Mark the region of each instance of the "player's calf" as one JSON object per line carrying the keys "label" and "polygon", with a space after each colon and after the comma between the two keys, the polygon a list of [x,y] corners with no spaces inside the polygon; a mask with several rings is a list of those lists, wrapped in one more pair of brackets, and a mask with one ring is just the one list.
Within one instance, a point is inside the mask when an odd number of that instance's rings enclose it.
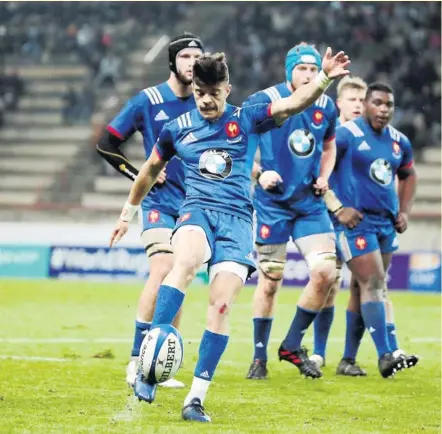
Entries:
{"label": "player's calf", "polygon": [[243,265],[230,262],[222,262],[211,267],[209,274],[211,282],[207,320],[207,328],[216,333],[227,333],[228,320],[229,314],[233,304],[243,285],[248,273],[247,267]]}
{"label": "player's calf", "polygon": [[325,358],[328,339],[334,317],[335,310],[334,305],[336,296],[339,291],[342,281],[342,263],[337,261],[336,270],[336,277],[330,289],[326,300],[324,306],[314,320],[314,350],[310,359],[316,362],[319,368],[325,365]]}
{"label": "player's calf", "polygon": [[[246,378],[256,380],[268,378],[267,361],[267,350],[273,319],[273,311],[277,292],[281,284],[283,277],[283,271],[286,260],[275,260],[262,254],[262,250],[264,246],[260,246],[261,250],[260,261],[260,268],[257,288],[255,290],[253,300],[253,310],[254,316],[253,320],[254,338],[254,350],[253,361],[249,368]],[[285,246],[281,246],[281,248],[285,251]],[[285,253],[280,256],[285,257]]]}
{"label": "player's calf", "polygon": [[[227,346],[229,338],[228,333],[228,313],[236,297],[243,285],[248,275],[248,267],[234,262],[226,261],[212,266],[208,273],[211,282],[208,312],[207,317],[207,326],[200,344],[198,361],[194,373],[191,389],[184,401],[183,418],[187,420],[211,421],[199,419],[205,415],[203,408],[196,408],[202,406],[218,364]],[[195,406],[196,399],[200,402]]]}

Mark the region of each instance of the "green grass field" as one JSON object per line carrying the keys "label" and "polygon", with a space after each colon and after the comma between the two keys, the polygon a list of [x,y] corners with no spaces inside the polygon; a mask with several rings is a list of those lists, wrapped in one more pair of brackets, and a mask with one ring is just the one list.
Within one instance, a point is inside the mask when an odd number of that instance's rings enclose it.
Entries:
{"label": "green grass field", "polygon": [[[339,297],[323,378],[315,381],[303,379],[294,367],[276,360],[276,350],[291,321],[299,291],[286,289],[280,293],[271,339],[269,368],[271,377],[268,381],[256,382],[244,380],[252,355],[251,288],[244,289],[233,311],[230,343],[218,369],[205,405],[213,420],[212,424],[196,425],[183,422],[180,417],[181,405],[188,390],[159,390],[154,405],[136,402],[125,383],[125,367],[131,346],[134,314],[140,286],[132,285],[53,281],[2,281],[0,287],[0,433],[199,433],[272,433],[300,431],[308,433],[440,433],[441,398],[440,294],[393,293],[400,347],[423,357],[417,367],[400,373],[393,379],[383,380],[377,371],[375,350],[369,336],[365,336],[358,361],[370,372],[367,378],[344,378],[335,376],[334,371],[343,349],[345,305],[349,293],[343,291]],[[181,330],[185,344],[185,362],[177,377],[190,385],[198,350],[198,343],[204,329],[208,293],[203,288],[193,287],[187,296]],[[306,344],[311,349],[311,335],[307,335]]]}

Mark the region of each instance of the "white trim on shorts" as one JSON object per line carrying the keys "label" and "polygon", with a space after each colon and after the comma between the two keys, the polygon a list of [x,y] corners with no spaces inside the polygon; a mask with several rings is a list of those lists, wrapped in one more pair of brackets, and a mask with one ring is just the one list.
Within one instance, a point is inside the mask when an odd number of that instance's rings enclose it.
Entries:
{"label": "white trim on shorts", "polygon": [[340,245],[343,258],[346,263],[350,261],[353,257],[350,246],[348,242],[348,240],[344,231],[343,231],[339,233],[339,243]]}
{"label": "white trim on shorts", "polygon": [[226,271],[234,274],[238,276],[243,282],[245,285],[249,272],[249,268],[247,265],[231,261],[224,261],[215,264],[209,268],[209,281],[211,284],[217,274],[222,271]]}
{"label": "white trim on shorts", "polygon": [[[244,284],[246,281],[249,274],[249,268],[247,265],[239,263],[232,261],[224,261],[213,265],[209,267],[209,282],[211,283],[218,273],[222,271],[227,271],[232,273],[240,277]],[[205,235],[206,243],[206,249],[203,263],[207,263],[212,257],[212,252],[208,241],[207,236],[203,228],[197,225],[185,225],[178,228],[172,237],[171,244],[174,245],[175,236],[178,232],[183,230],[192,231],[197,231],[202,233]]]}

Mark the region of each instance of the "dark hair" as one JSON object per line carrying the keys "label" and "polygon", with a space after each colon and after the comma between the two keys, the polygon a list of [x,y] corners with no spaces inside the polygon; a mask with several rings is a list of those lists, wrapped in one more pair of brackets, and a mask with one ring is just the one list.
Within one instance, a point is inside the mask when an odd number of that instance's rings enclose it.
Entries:
{"label": "dark hair", "polygon": [[226,57],[224,53],[214,53],[216,54],[205,53],[200,58],[195,61],[193,68],[193,79],[196,84],[211,85],[215,85],[219,83],[229,81],[229,73],[226,61]]}
{"label": "dark hair", "polygon": [[368,101],[371,95],[374,91],[385,92],[385,93],[394,94],[394,92],[391,86],[385,83],[375,82],[368,85],[365,99]]}

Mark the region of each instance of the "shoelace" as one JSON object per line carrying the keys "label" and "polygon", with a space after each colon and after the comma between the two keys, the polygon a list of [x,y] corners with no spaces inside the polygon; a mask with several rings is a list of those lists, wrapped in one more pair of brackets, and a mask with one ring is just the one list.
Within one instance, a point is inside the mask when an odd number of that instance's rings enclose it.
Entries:
{"label": "shoelace", "polygon": [[199,415],[204,416],[205,416],[204,409],[204,407],[200,404],[197,402],[196,402],[192,404],[192,405],[194,409]]}

